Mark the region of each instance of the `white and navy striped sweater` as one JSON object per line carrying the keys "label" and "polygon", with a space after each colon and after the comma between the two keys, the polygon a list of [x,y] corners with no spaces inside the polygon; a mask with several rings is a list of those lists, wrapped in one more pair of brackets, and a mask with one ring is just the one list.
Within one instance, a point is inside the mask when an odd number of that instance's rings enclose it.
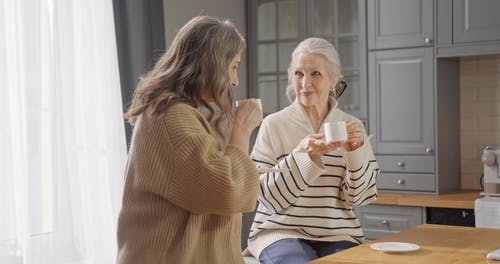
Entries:
{"label": "white and navy striped sweater", "polygon": [[[262,123],[251,156],[258,167],[277,167],[285,169],[275,173],[265,173],[260,175],[260,190],[258,196],[259,203],[248,241],[248,250],[257,258],[264,248],[276,241],[287,238],[298,238],[319,241],[333,241],[346,240],[358,243],[363,242],[363,234],[360,224],[353,211],[353,207],[367,204],[377,199],[376,178],[380,170],[374,156],[369,140],[365,137],[364,145],[352,152],[337,150],[326,154],[322,157],[323,168],[317,166],[305,152],[291,152],[304,137],[315,132],[303,108],[296,101],[281,111],[267,116]],[[356,118],[351,116],[333,106],[324,122],[355,120],[361,122]],[[332,106],[337,104],[332,100]]]}

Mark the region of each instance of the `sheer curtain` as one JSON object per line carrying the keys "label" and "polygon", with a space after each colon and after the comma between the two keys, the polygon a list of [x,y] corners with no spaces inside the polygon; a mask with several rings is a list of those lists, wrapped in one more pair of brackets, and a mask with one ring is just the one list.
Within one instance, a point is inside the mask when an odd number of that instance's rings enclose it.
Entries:
{"label": "sheer curtain", "polygon": [[120,203],[126,157],[126,146],[122,110],[112,5],[112,0],[0,0],[0,111],[2,118],[0,133],[0,264],[106,263],[113,263],[116,255],[116,221]]}

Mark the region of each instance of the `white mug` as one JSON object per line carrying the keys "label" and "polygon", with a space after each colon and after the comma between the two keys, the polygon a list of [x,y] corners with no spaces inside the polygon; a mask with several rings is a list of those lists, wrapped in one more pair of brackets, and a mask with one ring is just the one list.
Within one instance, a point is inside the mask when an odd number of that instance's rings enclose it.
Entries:
{"label": "white mug", "polygon": [[[259,98],[255,98],[255,99],[257,102],[259,106],[261,111],[262,111],[262,100]],[[240,106],[239,105],[239,101],[238,99],[235,103],[236,107]]]}
{"label": "white mug", "polygon": [[346,122],[344,121],[340,121],[336,122],[328,122],[324,124],[324,130],[325,138],[326,142],[333,142],[346,141],[347,139],[347,135]]}

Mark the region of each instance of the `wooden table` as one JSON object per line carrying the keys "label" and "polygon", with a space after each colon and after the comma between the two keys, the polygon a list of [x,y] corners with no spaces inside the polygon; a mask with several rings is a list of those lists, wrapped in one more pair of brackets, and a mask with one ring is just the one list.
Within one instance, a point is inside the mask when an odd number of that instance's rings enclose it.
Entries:
{"label": "wooden table", "polygon": [[[368,243],[334,254],[309,262],[309,264],[380,264],[471,264],[482,263],[500,264],[500,261],[486,259],[486,254],[500,247],[500,229],[495,229],[440,225],[423,224],[396,234],[384,237]],[[420,250],[411,252],[401,253],[385,253],[370,248],[370,244],[376,242],[406,242],[416,244],[420,246]]]}

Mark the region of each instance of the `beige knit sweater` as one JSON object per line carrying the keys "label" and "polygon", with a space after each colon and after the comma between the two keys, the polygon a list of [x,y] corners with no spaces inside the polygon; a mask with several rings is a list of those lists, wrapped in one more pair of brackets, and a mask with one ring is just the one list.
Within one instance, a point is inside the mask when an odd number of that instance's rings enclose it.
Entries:
{"label": "beige knit sweater", "polygon": [[122,209],[120,213],[118,227],[118,264],[157,263],[243,263],[240,244],[242,212],[251,211],[255,208],[259,178],[255,165],[244,152],[234,145],[228,145],[223,151],[219,148],[212,128],[198,110],[186,104],[179,103],[169,108],[163,115],[154,115],[149,111],[141,115],[136,122],[127,167]]}

